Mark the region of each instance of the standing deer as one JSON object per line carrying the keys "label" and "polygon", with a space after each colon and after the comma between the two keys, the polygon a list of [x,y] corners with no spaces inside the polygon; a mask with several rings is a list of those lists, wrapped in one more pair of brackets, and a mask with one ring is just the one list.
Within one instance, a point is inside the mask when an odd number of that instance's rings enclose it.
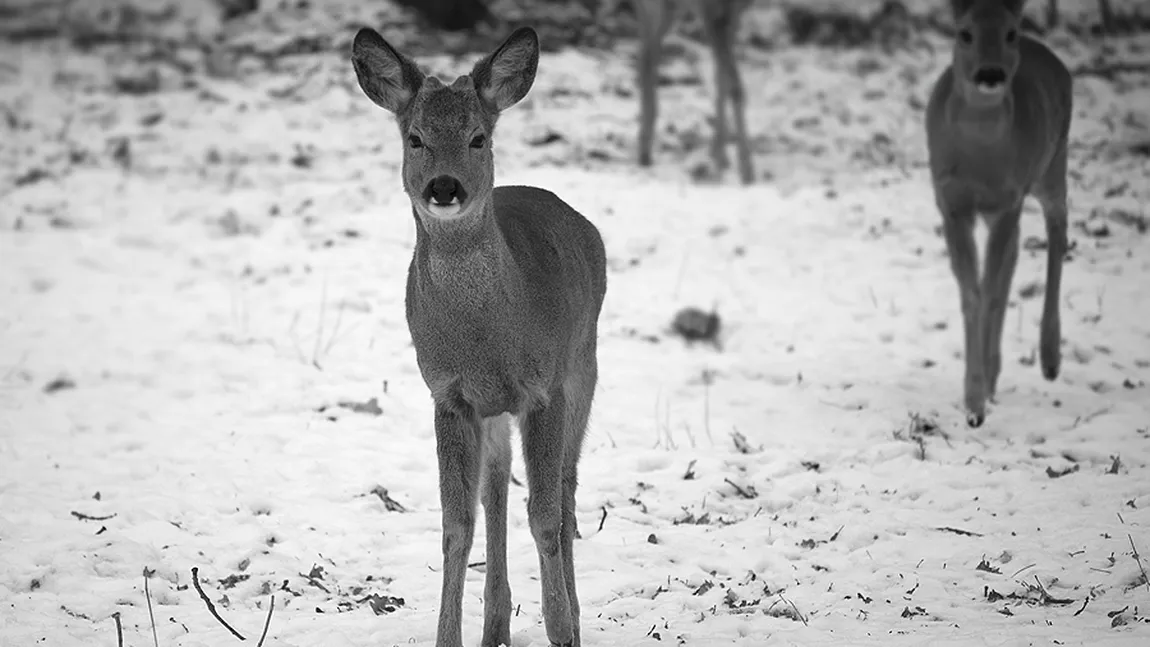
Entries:
{"label": "standing deer", "polygon": [[[1056,379],[1060,365],[1060,287],[1063,261],[1067,248],[1067,149],[1072,110],[1072,77],[1058,57],[1041,43],[1018,32],[1024,0],[950,0],[957,29],[952,62],[936,82],[926,112],[926,133],[934,195],[941,214],[951,267],[959,288],[963,318],[965,365],[964,394],[968,425],[976,427],[984,422],[986,401],[994,395],[1001,367],[1001,342],[1004,316],[1019,251],[1021,206],[1027,194],[1036,198],[1042,207],[1048,239],[1046,291],[1040,331],[1040,362],[1046,380]],[[989,231],[981,282],[974,233],[976,214],[982,217]]]}
{"label": "standing deer", "polygon": [[754,182],[754,173],[745,119],[745,94],[735,58],[733,47],[741,17],[753,0],[633,0],[640,31],[640,47],[638,59],[638,81],[640,97],[640,120],[638,141],[639,163],[644,166],[651,165],[654,133],[657,116],[657,76],[663,42],[672,24],[688,2],[696,4],[713,53],[715,88],[714,92],[715,110],[711,155],[717,168],[727,168],[728,161],[725,149],[727,142],[727,102],[732,105],[740,179],[745,185]]}
{"label": "standing deer", "polygon": [[507,506],[510,459],[510,415],[518,419],[529,490],[528,517],[539,560],[544,624],[551,645],[580,645],[579,612],[573,561],[577,467],[597,379],[597,322],[606,290],[605,248],[597,228],[559,197],[544,189],[522,186],[494,186],[492,139],[498,115],[525,97],[534,82],[539,56],[538,36],[530,27],[517,29],[493,52],[449,85],[427,76],[371,29],[363,28],[354,38],[352,61],[361,88],[370,100],[396,116],[404,147],[402,177],[416,223],[416,243],[407,278],[406,315],[420,371],[433,399],[442,517],[443,570],[436,647],[461,647],[462,599],[469,552],[473,541],[477,495],[484,505],[487,542],[483,646],[510,645],[511,595],[507,577]]}

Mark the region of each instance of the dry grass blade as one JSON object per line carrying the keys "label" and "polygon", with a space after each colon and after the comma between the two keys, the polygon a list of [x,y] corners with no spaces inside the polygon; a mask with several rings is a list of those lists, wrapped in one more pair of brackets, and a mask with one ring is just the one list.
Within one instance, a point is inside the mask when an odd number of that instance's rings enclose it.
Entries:
{"label": "dry grass blade", "polygon": [[191,569],[193,584],[200,597],[204,602],[212,616],[235,637],[242,641],[246,640],[243,636],[226,622],[217,612],[214,605],[204,591],[198,580],[198,566]]}
{"label": "dry grass blade", "polygon": [[275,597],[273,593],[270,598],[270,602],[268,612],[261,635],[257,643],[257,647],[263,647],[270,625],[271,620],[275,605]]}
{"label": "dry grass blade", "polygon": [[117,647],[124,647],[122,623],[121,622],[121,615],[118,611],[111,614],[116,627],[117,641]]}
{"label": "dry grass blade", "polygon": [[781,591],[776,595],[792,609],[798,618],[805,626],[809,626],[808,622],[804,616],[790,600],[783,596]]}
{"label": "dry grass blade", "polygon": [[144,587],[153,639],[154,646],[159,647],[158,642],[158,637],[155,622],[153,608],[150,595],[150,590],[148,581],[150,575],[149,570],[145,567],[143,574],[144,578]]}
{"label": "dry grass blade", "polygon": [[1128,539],[1132,549],[1132,554],[1138,565],[1142,574],[1143,582],[1146,586],[1149,591],[1150,589],[1150,578],[1147,577],[1147,573],[1142,562],[1140,555],[1133,541],[1132,537],[1128,532]]}

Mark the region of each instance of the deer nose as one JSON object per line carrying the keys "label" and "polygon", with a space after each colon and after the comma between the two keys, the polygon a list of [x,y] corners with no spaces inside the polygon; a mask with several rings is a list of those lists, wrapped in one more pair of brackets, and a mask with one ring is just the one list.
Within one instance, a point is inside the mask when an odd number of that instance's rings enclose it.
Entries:
{"label": "deer nose", "polygon": [[997,66],[986,66],[978,69],[973,77],[976,84],[995,87],[1005,83],[1007,79],[1006,71],[1002,68]]}
{"label": "deer nose", "polygon": [[462,203],[466,196],[466,193],[459,181],[453,177],[448,175],[440,175],[429,182],[424,192],[424,197],[428,202],[433,201],[437,204],[444,205],[450,204],[456,202]]}

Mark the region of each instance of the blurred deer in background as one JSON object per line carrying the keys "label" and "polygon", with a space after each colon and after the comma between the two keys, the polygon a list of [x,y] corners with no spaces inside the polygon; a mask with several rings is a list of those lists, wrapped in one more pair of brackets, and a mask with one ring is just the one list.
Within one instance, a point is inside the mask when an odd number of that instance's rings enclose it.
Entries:
{"label": "blurred deer in background", "polygon": [[728,135],[727,104],[732,106],[739,173],[742,182],[747,185],[755,181],[745,117],[745,92],[739,73],[733,47],[742,15],[754,0],[633,0],[639,25],[640,45],[638,60],[638,81],[640,97],[640,120],[638,140],[638,156],[640,165],[649,166],[652,162],[652,152],[658,108],[657,103],[658,70],[664,39],[679,13],[690,5],[697,8],[712,51],[714,66],[714,131],[710,154],[717,168],[722,169],[728,166],[726,147]]}
{"label": "blurred deer in background", "polygon": [[[960,291],[965,353],[964,399],[970,426],[982,425],[987,400],[994,395],[1001,368],[1001,342],[1004,317],[1020,246],[1020,221],[1024,198],[1030,194],[1041,204],[1048,238],[1046,290],[1040,330],[1040,362],[1045,379],[1054,380],[1059,373],[1061,336],[1059,306],[1062,266],[1067,247],[1067,146],[1072,113],[1072,76],[1058,57],[1042,43],[1019,32],[1024,0],[949,0],[957,26],[952,63],[935,83],[926,112],[926,135],[935,201],[941,213],[951,266]],[[980,215],[989,231],[981,280],[973,225]]]}
{"label": "blurred deer in background", "polygon": [[597,380],[597,322],[606,291],[605,247],[596,226],[552,192],[529,186],[495,186],[492,143],[499,114],[524,99],[534,82],[540,53],[536,32],[526,27],[515,30],[495,51],[448,85],[423,73],[415,62],[399,53],[374,30],[362,28],[354,38],[352,60],[361,89],[374,103],[396,115],[403,144],[402,178],[416,224],[416,243],[407,278],[406,314],[420,372],[432,396],[442,512],[442,582],[436,647],[462,647],[461,619],[465,577],[475,527],[477,499],[483,503],[487,536],[482,646],[510,645],[511,594],[507,576],[507,505],[510,468],[510,416],[518,419],[528,486],[527,517],[537,550],[545,629],[550,644],[577,647],[581,638],[573,559],[577,466]]}

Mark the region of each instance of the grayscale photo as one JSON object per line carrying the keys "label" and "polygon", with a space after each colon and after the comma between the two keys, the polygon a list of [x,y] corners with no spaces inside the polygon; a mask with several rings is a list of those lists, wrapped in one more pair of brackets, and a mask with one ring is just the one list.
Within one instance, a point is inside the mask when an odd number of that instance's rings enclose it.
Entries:
{"label": "grayscale photo", "polygon": [[1150,2],[1143,0],[0,0],[0,647],[969,647],[1150,645]]}

